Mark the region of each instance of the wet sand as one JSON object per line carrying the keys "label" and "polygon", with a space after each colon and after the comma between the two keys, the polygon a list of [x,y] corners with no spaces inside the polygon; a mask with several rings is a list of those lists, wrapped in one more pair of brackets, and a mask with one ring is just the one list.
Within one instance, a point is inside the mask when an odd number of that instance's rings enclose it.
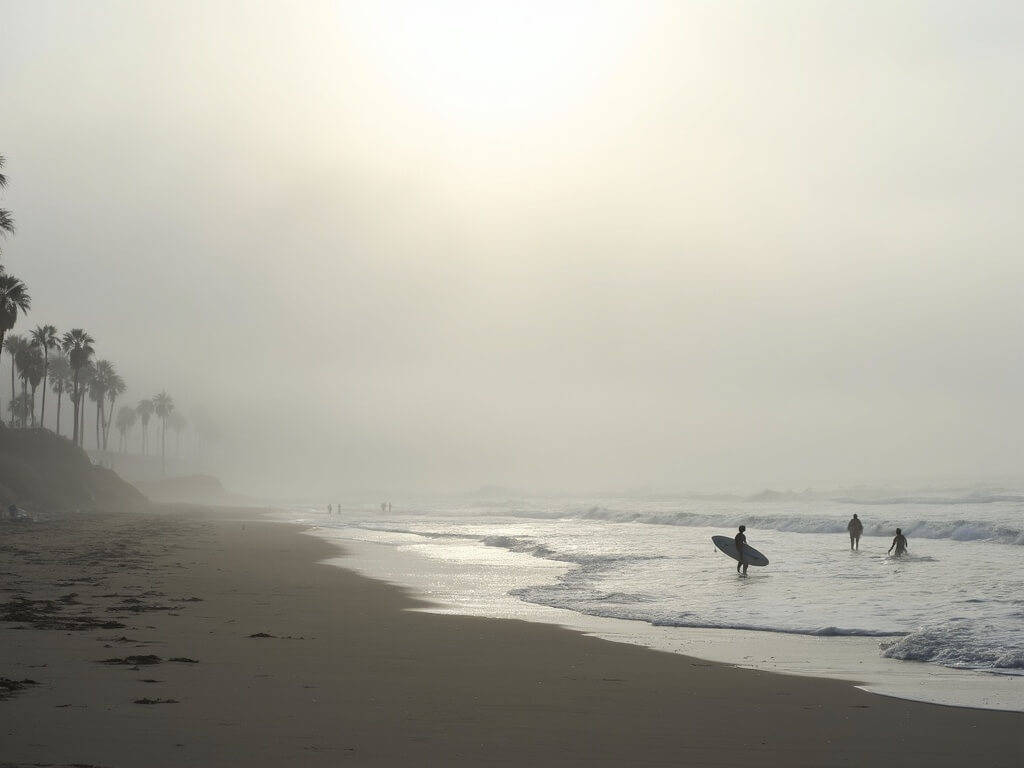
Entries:
{"label": "wet sand", "polygon": [[13,683],[0,686],[0,766],[384,766],[521,765],[652,766],[1019,766],[1024,764],[1024,714],[944,707],[873,696],[842,682],[742,670],[589,637],[548,625],[415,612],[418,601],[396,588],[317,561],[338,555],[335,548],[290,526],[260,521],[256,512],[167,507],[155,513],[87,515],[0,526],[0,677]]}

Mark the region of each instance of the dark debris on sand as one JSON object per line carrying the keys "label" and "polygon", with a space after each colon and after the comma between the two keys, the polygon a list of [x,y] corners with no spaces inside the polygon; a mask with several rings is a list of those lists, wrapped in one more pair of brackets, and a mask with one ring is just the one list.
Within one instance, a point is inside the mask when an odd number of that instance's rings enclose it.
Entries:
{"label": "dark debris on sand", "polygon": [[14,680],[0,676],[0,701],[9,698],[15,694],[24,690],[29,686],[34,685],[38,685],[38,682],[30,679]]}
{"label": "dark debris on sand", "polygon": [[101,660],[97,663],[112,665],[124,665],[133,666],[154,665],[163,662],[160,656],[150,654],[148,655],[130,655],[122,658],[116,657]]}
{"label": "dark debris on sand", "polygon": [[107,629],[122,629],[125,625],[115,621],[98,619],[88,615],[64,615],[63,611],[66,605],[73,604],[70,600],[53,601],[49,600],[33,600],[18,596],[4,603],[0,603],[0,621],[23,623],[37,629],[73,631],[80,631],[100,628]]}

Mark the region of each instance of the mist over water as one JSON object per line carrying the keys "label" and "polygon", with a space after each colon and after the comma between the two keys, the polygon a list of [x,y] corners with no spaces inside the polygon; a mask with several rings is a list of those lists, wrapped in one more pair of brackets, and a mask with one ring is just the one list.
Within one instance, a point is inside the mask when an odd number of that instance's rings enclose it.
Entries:
{"label": "mist over water", "polygon": [[[127,381],[126,403],[166,390],[193,425],[206,412],[222,436],[201,463],[232,491],[279,499],[463,491],[490,484],[537,493],[644,490],[751,493],[763,488],[833,488],[850,483],[932,488],[1021,476],[1024,381],[1020,196],[1024,11],[1018,4],[674,2],[437,3],[279,2],[130,3],[0,2],[0,67],[5,89],[0,141],[8,182],[0,203],[14,215],[18,231],[3,241],[3,265],[31,289],[32,310],[14,332],[42,323],[85,328]],[[11,363],[0,355],[0,385]]]}

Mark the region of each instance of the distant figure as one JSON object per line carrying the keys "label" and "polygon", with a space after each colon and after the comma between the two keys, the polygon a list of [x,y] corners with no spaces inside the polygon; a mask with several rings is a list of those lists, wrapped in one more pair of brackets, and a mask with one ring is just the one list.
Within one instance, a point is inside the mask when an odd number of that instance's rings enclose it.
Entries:
{"label": "distant figure", "polygon": [[855,513],[848,524],[848,530],[850,537],[850,544],[851,550],[859,550],[859,540],[863,531],[863,524]]}
{"label": "distant figure", "polygon": [[908,548],[908,543],[906,538],[902,533],[901,529],[897,528],[893,542],[889,549],[887,554],[892,552],[895,547],[895,555],[898,557],[903,555]]}
{"label": "distant figure", "polygon": [[382,502],[380,506],[381,506],[381,511],[386,513],[387,509],[387,504],[386,502]]}
{"label": "distant figure", "polygon": [[333,508],[331,504],[329,504],[328,507],[328,514],[329,516],[333,514]]}
{"label": "distant figure", "polygon": [[747,574],[748,565],[745,561],[745,549],[746,543],[745,526],[740,524],[737,535],[733,538],[736,548],[738,557],[737,568],[737,572],[743,575]]}
{"label": "distant figure", "polygon": [[387,504],[387,512],[390,513],[391,513],[392,509],[392,505],[389,501]]}

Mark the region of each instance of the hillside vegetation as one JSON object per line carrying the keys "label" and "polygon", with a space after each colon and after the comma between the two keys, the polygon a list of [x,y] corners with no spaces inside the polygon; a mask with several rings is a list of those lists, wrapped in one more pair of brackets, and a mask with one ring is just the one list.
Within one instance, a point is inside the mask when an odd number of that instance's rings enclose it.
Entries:
{"label": "hillside vegetation", "polygon": [[12,503],[32,513],[76,510],[119,509],[148,505],[148,499],[134,487],[124,481],[114,471],[93,465],[84,451],[68,440],[44,429],[11,429],[0,426],[0,503],[4,510]]}

